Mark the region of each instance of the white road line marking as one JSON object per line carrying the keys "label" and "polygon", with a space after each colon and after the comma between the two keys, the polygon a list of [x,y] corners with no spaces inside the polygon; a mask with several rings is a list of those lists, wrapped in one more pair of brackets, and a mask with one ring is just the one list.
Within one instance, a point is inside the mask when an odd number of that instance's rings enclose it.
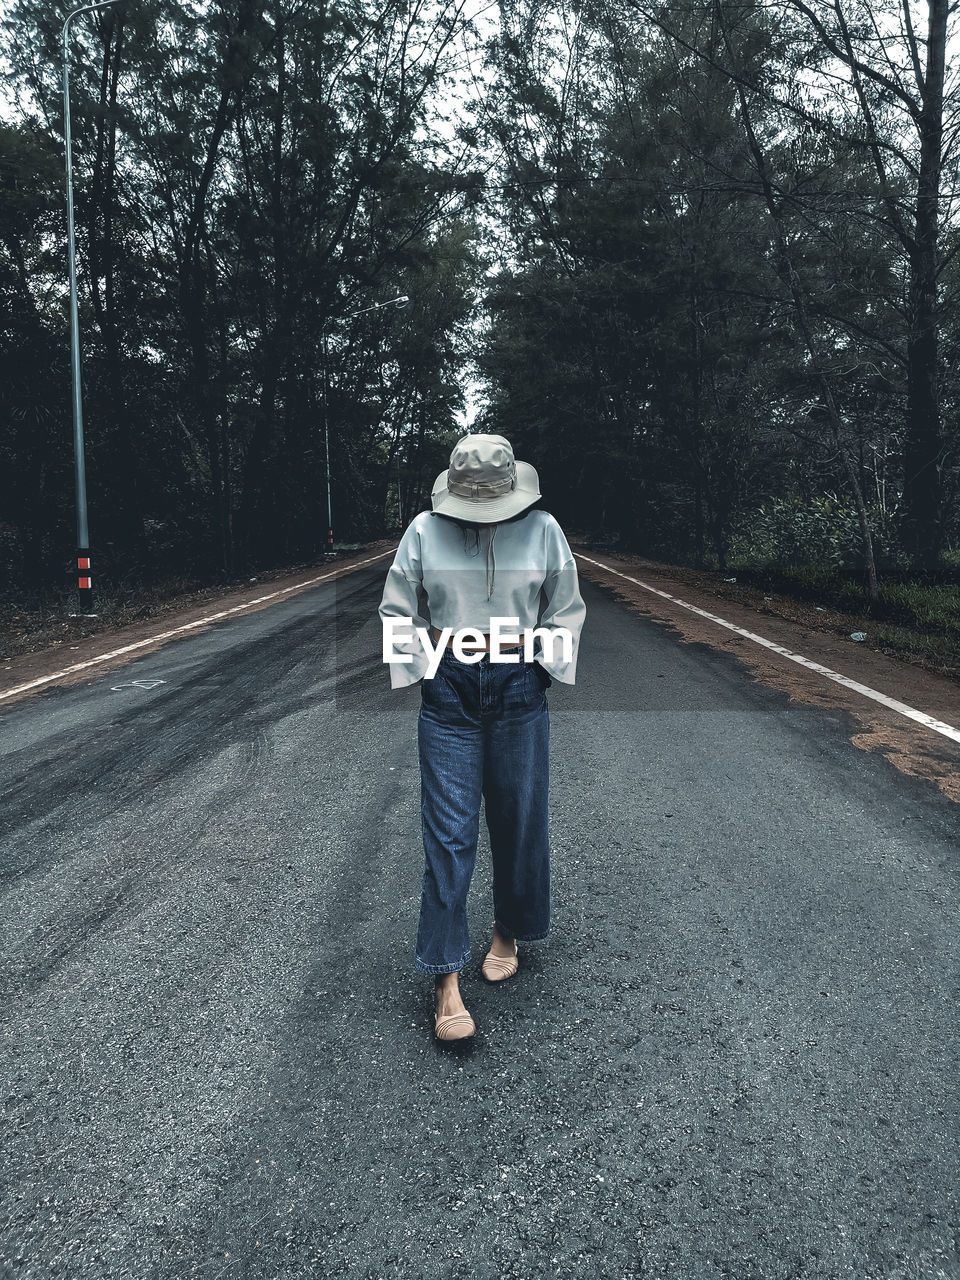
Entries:
{"label": "white road line marking", "polygon": [[295,584],[173,629],[120,648],[86,661],[72,665],[55,673],[35,680],[0,693],[0,700],[11,697],[76,672],[212,622],[253,607],[286,594],[347,573],[387,556],[395,554],[396,547],[369,558],[304,582]]}
{"label": "white road line marking", "polygon": [[840,684],[884,705],[956,742],[960,742],[960,730],[908,705],[860,683],[713,614],[578,552],[574,552],[578,557],[672,602],[679,605],[785,657]]}

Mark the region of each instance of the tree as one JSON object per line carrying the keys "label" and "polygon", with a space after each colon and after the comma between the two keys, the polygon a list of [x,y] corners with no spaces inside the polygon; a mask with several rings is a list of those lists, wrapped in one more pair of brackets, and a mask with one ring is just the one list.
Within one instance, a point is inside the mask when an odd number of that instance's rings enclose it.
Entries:
{"label": "tree", "polygon": [[[468,146],[453,145],[435,108],[456,68],[455,43],[468,29],[461,0],[358,0],[333,8],[289,0],[234,0],[212,8],[186,0],[152,0],[87,17],[75,25],[72,95],[89,482],[95,542],[116,573],[179,565],[197,573],[227,575],[320,549],[324,528],[317,514],[327,475],[316,438],[321,417],[320,336],[329,325],[343,333],[332,393],[339,397],[334,462],[340,537],[366,536],[383,521],[383,494],[367,473],[383,443],[397,439],[399,414],[415,414],[443,369],[447,431],[457,408],[449,368],[462,344],[457,328],[473,301],[468,291],[453,305],[422,287],[452,254],[465,289],[471,272],[470,221],[482,182]],[[56,153],[60,143],[59,31],[63,16],[35,0],[19,0],[6,24],[20,114]],[[430,332],[437,358],[416,369],[396,359],[409,316],[342,327],[337,319],[399,292],[418,295],[420,310],[413,328]],[[47,279],[34,274],[25,285],[34,301],[46,297],[43,325],[58,331],[61,263],[52,254]]]}

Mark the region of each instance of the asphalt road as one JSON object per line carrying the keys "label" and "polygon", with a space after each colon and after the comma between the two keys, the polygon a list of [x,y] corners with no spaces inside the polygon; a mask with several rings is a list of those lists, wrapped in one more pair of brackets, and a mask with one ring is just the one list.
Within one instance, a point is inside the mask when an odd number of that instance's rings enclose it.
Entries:
{"label": "asphalt road", "polygon": [[926,1280],[958,1276],[958,810],[934,787],[849,744],[845,717],[796,703],[752,680],[735,657],[677,639],[583,581],[588,611],[576,688],[551,687],[553,927],[548,940],[522,945],[519,976],[492,987],[479,974],[490,933],[490,850],[484,828],[470,902],[473,953],[461,986],[479,1031],[467,1045],[441,1045],[432,1038],[432,980],[413,970],[422,858],[416,735],[419,689],[390,691],[375,612],[388,560],[67,687],[52,687],[0,710],[2,789],[2,1186],[0,1273],[5,1277],[159,1280],[322,1277],[490,1280],[555,1276],[767,1280],[845,1277]]}

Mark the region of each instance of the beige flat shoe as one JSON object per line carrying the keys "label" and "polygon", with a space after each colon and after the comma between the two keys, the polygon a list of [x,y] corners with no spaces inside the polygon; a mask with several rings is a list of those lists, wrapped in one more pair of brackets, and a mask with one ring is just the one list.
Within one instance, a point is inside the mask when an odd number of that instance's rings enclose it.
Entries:
{"label": "beige flat shoe", "polygon": [[503,981],[517,973],[518,967],[517,944],[514,940],[514,956],[504,957],[496,955],[491,951],[487,953],[482,965],[482,972],[484,977],[493,982]]}
{"label": "beige flat shoe", "polygon": [[475,1034],[476,1029],[474,1021],[468,1011],[444,1016],[435,1016],[435,1029],[436,1037],[441,1040],[457,1040],[467,1038]]}

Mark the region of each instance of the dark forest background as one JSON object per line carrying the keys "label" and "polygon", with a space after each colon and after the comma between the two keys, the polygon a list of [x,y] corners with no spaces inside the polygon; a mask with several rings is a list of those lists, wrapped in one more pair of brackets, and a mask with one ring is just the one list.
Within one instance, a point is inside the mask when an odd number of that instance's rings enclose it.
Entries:
{"label": "dark forest background", "polygon": [[[95,584],[188,577],[209,583],[318,556],[327,537],[324,425],[329,429],[336,542],[385,537],[422,509],[458,435],[468,379],[484,389],[474,429],[503,432],[540,472],[546,505],[567,529],[656,557],[725,569],[732,560],[851,568],[871,584],[887,575],[956,576],[960,543],[958,165],[960,97],[948,50],[955,5],[874,0],[674,3],[509,0],[490,6],[416,0],[127,1],[74,22],[71,67],[86,451]],[[0,129],[0,543],[8,598],[71,587],[75,538],[66,276],[60,33],[67,7],[38,0],[10,4],[3,31],[8,103]],[[403,293],[409,305],[366,310]]]}

